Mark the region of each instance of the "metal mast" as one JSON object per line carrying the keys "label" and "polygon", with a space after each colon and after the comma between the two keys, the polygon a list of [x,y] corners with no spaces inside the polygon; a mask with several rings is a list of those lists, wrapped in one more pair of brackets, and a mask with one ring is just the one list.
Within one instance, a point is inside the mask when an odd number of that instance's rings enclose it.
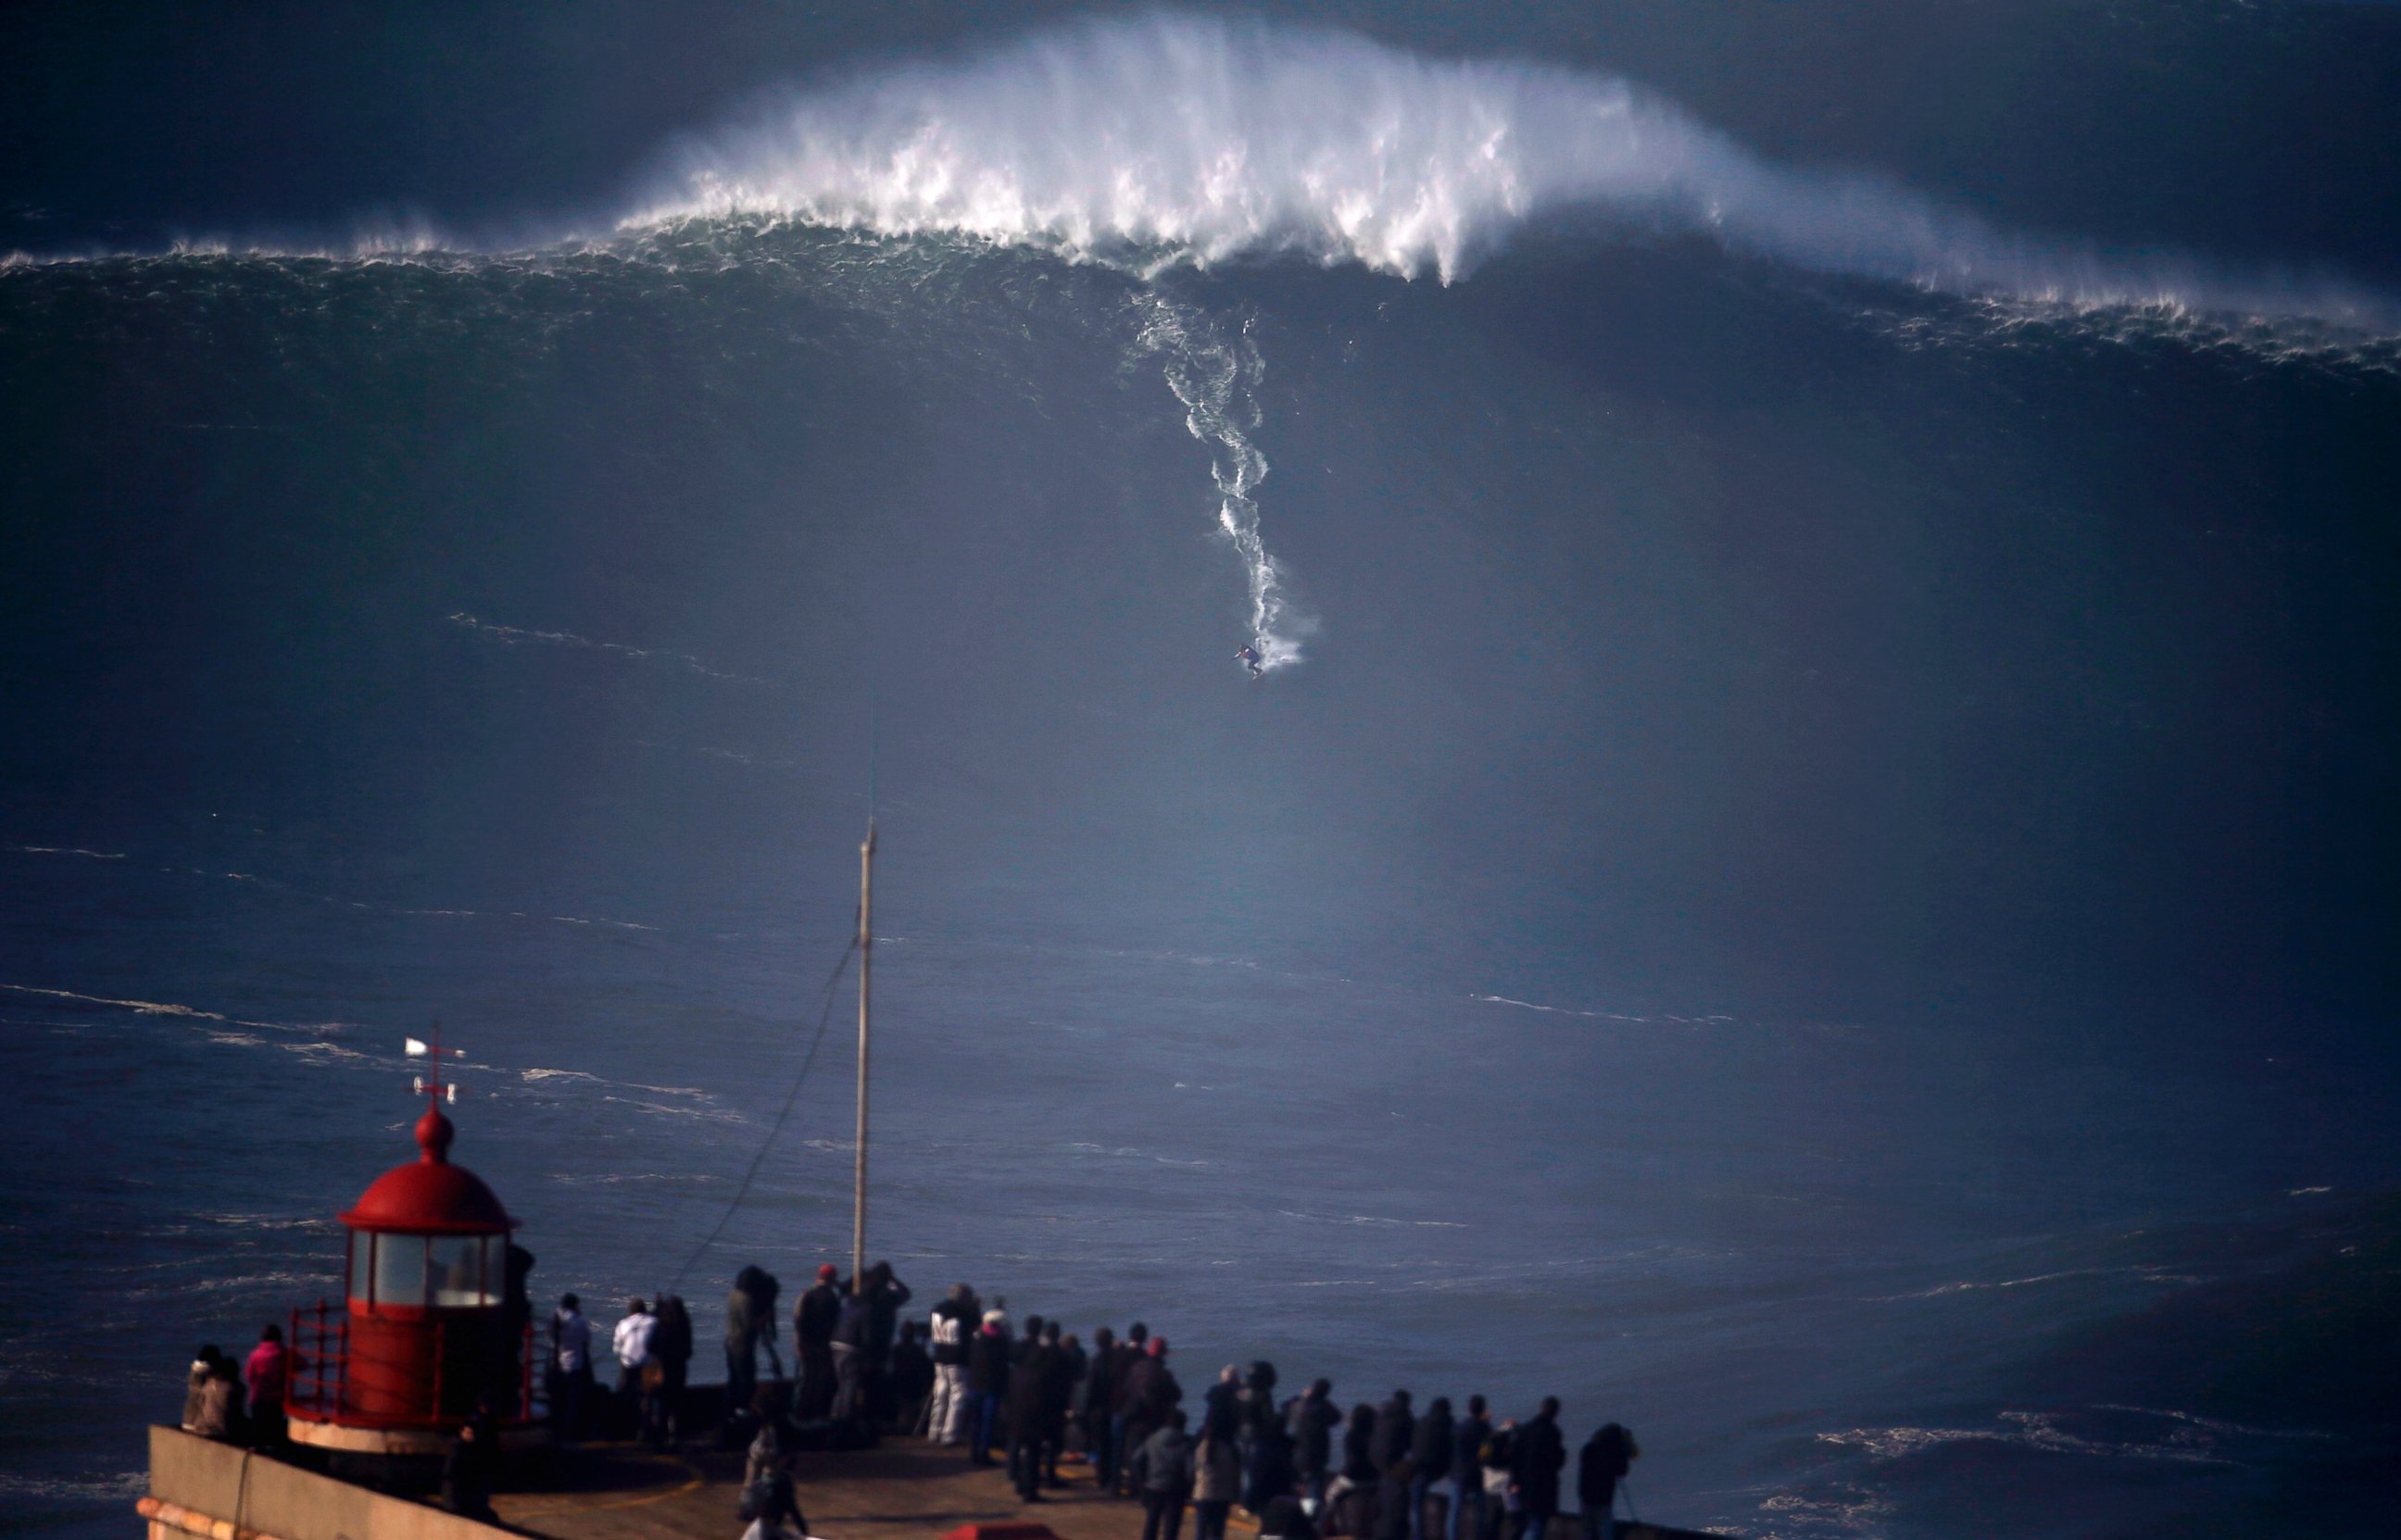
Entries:
{"label": "metal mast", "polygon": [[864,1291],[869,1116],[870,1020],[871,968],[871,874],[876,835],[872,813],[861,847],[861,890],[858,912],[859,982],[852,1269],[853,1293]]}

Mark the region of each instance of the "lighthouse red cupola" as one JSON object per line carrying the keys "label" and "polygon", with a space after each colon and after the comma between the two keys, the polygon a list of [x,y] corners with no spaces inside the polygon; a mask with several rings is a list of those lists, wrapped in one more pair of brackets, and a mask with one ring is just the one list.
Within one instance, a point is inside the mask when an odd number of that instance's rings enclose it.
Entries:
{"label": "lighthouse red cupola", "polygon": [[527,1320],[520,1252],[509,1243],[516,1223],[486,1182],[447,1158],[457,1131],[441,1109],[446,1090],[438,1036],[431,1045],[410,1042],[410,1051],[432,1058],[433,1073],[420,1084],[429,1101],[415,1129],[419,1156],[381,1175],[339,1219],[350,1232],[346,1309],[334,1320],[321,1304],[313,1327],[304,1314],[295,1318],[295,1338],[316,1337],[316,1363],[295,1379],[289,1407],[295,1439],[335,1448],[400,1450],[418,1438],[445,1436],[486,1406],[509,1422],[530,1416],[530,1388],[525,1365]]}
{"label": "lighthouse red cupola", "polygon": [[390,1233],[454,1234],[504,1234],[517,1226],[487,1185],[469,1171],[449,1163],[446,1155],[456,1138],[456,1128],[437,1106],[430,1106],[415,1126],[420,1155],[417,1161],[392,1168],[370,1186],[340,1220],[353,1230]]}

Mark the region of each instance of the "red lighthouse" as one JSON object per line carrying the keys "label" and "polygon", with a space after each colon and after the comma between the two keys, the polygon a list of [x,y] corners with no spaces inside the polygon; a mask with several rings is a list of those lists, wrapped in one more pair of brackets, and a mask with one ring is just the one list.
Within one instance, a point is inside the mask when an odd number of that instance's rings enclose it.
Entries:
{"label": "red lighthouse", "polygon": [[456,1129],[442,1111],[441,1048],[436,1042],[426,1111],[415,1129],[419,1156],[380,1176],[339,1219],[348,1229],[347,1308],[336,1313],[326,1302],[294,1315],[293,1342],[301,1360],[286,1392],[291,1437],[297,1442],[348,1451],[396,1454],[436,1451],[482,1407],[505,1424],[530,1423],[529,1326],[510,1236],[518,1224],[483,1180],[447,1159]]}

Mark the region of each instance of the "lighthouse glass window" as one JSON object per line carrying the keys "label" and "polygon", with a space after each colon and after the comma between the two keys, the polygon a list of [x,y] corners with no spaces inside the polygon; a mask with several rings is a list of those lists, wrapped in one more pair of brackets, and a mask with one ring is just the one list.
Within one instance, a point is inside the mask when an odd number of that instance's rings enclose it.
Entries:
{"label": "lighthouse glass window", "polygon": [[422,1308],[426,1302],[426,1237],[412,1234],[384,1233],[376,1235],[373,1302],[377,1306]]}
{"label": "lighthouse glass window", "polygon": [[490,1236],[437,1236],[429,1237],[427,1281],[432,1305],[442,1308],[481,1307],[496,1302],[487,1286],[487,1256]]}

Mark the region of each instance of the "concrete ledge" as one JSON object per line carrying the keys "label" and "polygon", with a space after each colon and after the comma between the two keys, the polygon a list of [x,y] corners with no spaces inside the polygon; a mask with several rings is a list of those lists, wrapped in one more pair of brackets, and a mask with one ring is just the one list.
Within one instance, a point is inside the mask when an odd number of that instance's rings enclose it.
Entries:
{"label": "concrete ledge", "polygon": [[150,1429],[150,1499],[178,1510],[178,1522],[145,1511],[153,1526],[213,1540],[515,1540],[510,1531],[290,1465],[267,1455],[164,1426]]}

